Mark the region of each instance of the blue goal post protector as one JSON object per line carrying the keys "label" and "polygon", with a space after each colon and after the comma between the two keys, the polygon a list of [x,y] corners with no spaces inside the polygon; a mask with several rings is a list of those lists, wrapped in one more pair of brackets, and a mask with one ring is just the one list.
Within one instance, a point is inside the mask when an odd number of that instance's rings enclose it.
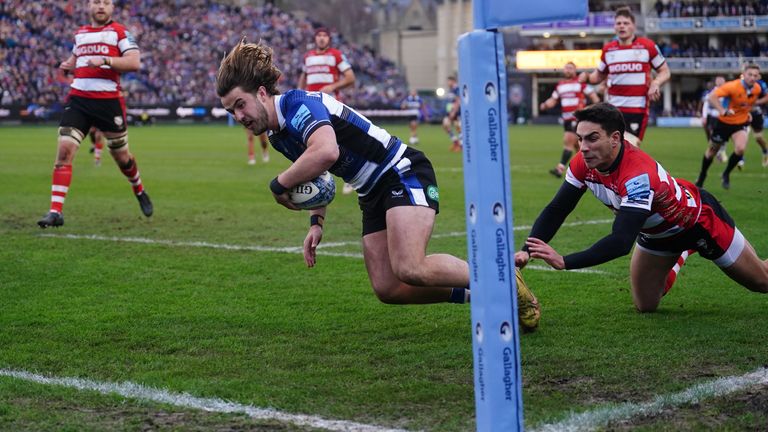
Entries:
{"label": "blue goal post protector", "polygon": [[537,1],[523,0],[473,0],[473,20],[475,29],[487,29],[524,24],[562,20],[581,19],[586,18],[588,11],[588,0],[541,0]]}
{"label": "blue goal post protector", "polygon": [[516,288],[514,266],[514,254],[510,171],[507,141],[507,91],[503,37],[499,32],[474,31],[460,37],[458,42],[465,195],[468,255],[472,296],[471,308],[477,431],[523,431],[523,418]]}

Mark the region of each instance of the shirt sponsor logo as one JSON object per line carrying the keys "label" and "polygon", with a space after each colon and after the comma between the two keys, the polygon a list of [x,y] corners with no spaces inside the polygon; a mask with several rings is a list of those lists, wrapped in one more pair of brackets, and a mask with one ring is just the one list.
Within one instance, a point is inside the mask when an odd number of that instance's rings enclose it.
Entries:
{"label": "shirt sponsor logo", "polygon": [[79,46],[75,49],[74,53],[76,56],[80,56],[98,54],[106,55],[109,54],[109,48],[105,45],[86,45],[84,46]]}
{"label": "shirt sponsor logo", "polygon": [[641,204],[647,204],[650,196],[650,182],[648,174],[646,173],[633,178],[625,183],[625,188],[627,192],[627,199],[629,202]]}
{"label": "shirt sponsor logo", "polygon": [[610,73],[616,73],[637,72],[643,72],[643,65],[640,63],[620,63],[618,64],[613,64],[608,67]]}
{"label": "shirt sponsor logo", "polygon": [[296,129],[301,131],[305,126],[307,122],[310,118],[311,114],[307,106],[302,104],[301,106],[291,120],[291,125]]}

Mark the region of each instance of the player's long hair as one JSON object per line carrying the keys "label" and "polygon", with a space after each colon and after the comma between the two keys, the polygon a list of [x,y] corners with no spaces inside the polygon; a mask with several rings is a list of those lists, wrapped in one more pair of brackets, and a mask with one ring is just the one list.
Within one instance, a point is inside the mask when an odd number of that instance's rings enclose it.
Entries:
{"label": "player's long hair", "polygon": [[584,109],[574,112],[574,115],[579,122],[584,121],[599,124],[609,137],[613,132],[618,131],[622,140],[626,129],[625,122],[622,113],[615,107],[609,103],[601,102],[591,105]]}
{"label": "player's long hair", "polygon": [[218,96],[222,97],[226,95],[236,87],[240,87],[246,92],[255,94],[260,86],[264,86],[269,94],[274,95],[279,94],[277,87],[277,82],[282,72],[272,62],[273,50],[266,45],[249,43],[244,38],[222,59],[217,75],[216,83]]}

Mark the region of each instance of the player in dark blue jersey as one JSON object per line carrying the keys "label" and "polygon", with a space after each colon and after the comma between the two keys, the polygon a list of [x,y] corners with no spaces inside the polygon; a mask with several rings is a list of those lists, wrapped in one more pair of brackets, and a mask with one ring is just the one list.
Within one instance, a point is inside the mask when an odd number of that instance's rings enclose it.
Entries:
{"label": "player in dark blue jersey", "polygon": [[[224,107],[242,124],[256,135],[268,130],[272,146],[294,163],[271,181],[270,187],[276,201],[289,209],[297,209],[289,200],[287,191],[328,171],[342,178],[356,189],[362,214],[362,240],[364,259],[373,290],[382,302],[399,304],[448,302],[463,303],[469,300],[469,271],[467,262],[447,254],[426,255],[427,244],[430,238],[438,209],[439,194],[432,165],[422,152],[412,149],[353,109],[324,93],[293,90],[279,95],[276,84],[281,72],[272,64],[272,49],[264,45],[240,42],[222,61],[217,77],[217,92]],[[322,238],[326,208],[310,210],[310,227],[303,246],[305,262],[310,268],[316,264],[316,249]],[[531,293],[520,305],[520,313],[538,313],[538,305]],[[525,290],[522,282],[518,287]]]}
{"label": "player in dark blue jersey", "polygon": [[451,101],[447,106],[448,113],[444,118],[442,124],[443,128],[449,136],[452,142],[450,149],[453,152],[462,152],[462,146],[460,138],[461,132],[461,127],[459,118],[460,112],[460,94],[458,82],[455,76],[448,76],[448,90]]}
{"label": "player in dark blue jersey", "polygon": [[426,119],[426,106],[422,98],[418,94],[416,90],[411,90],[408,95],[401,104],[402,109],[412,110],[417,112],[411,117],[409,124],[410,132],[409,145],[417,145],[419,141],[418,136],[418,125]]}

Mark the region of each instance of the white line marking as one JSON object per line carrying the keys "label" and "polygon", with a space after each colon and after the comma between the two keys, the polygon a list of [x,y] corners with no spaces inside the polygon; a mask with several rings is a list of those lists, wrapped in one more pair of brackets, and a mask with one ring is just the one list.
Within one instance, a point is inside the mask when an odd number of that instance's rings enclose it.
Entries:
{"label": "white line marking", "polygon": [[[302,247],[276,247],[253,245],[237,245],[213,243],[199,241],[191,242],[153,239],[137,237],[120,237],[96,235],[58,234],[40,234],[41,237],[121,242],[161,245],[177,247],[198,247],[239,251],[248,251],[271,252],[298,254],[304,253]],[[318,248],[317,255],[363,259],[362,253],[356,252],[334,252],[321,250],[327,248],[349,246],[353,245],[360,246],[360,240],[345,242],[336,242],[321,244]],[[612,222],[612,218],[602,220],[592,220],[566,223],[562,226],[574,226],[600,224]],[[464,236],[467,232],[450,232],[431,236],[435,238],[440,238]],[[605,271],[589,269],[571,270],[572,272],[596,274],[611,274]],[[554,270],[548,267],[531,265],[526,267],[535,270]],[[514,231],[529,230],[532,226],[520,226],[512,228]]]}
{"label": "white line marking", "polygon": [[407,432],[401,429],[394,429],[342,420],[325,419],[317,416],[298,414],[291,414],[268,408],[260,408],[215,398],[199,398],[186,393],[173,393],[163,389],[158,389],[127,381],[122,383],[100,382],[82,378],[64,377],[49,377],[24,371],[5,369],[0,369],[0,375],[47,385],[55,385],[82,390],[88,390],[107,395],[112,394],[117,394],[124,397],[162,403],[184,408],[223,413],[240,413],[259,420],[275,420],[300,426],[305,426],[341,432]]}
{"label": "white line marking", "polygon": [[660,412],[665,409],[674,408],[684,404],[697,403],[703,399],[722,396],[754,386],[768,384],[768,368],[761,368],[741,376],[726,377],[695,385],[679,393],[658,396],[649,402],[641,403],[628,403],[610,406],[572,415],[558,423],[540,425],[533,429],[534,432],[575,432],[590,431],[605,427],[612,421],[626,420],[637,415],[652,415]]}
{"label": "white line marking", "polygon": [[[120,242],[137,243],[178,247],[198,247],[218,249],[238,251],[250,251],[271,252],[299,254],[303,253],[302,247],[274,247],[254,245],[235,245],[204,242],[190,242],[152,239],[136,237],[119,237],[95,235],[59,234],[39,234],[43,237],[54,238],[77,239]],[[317,252],[321,255],[340,257],[362,258],[362,253],[328,252]],[[335,242],[331,247],[338,246]]]}

